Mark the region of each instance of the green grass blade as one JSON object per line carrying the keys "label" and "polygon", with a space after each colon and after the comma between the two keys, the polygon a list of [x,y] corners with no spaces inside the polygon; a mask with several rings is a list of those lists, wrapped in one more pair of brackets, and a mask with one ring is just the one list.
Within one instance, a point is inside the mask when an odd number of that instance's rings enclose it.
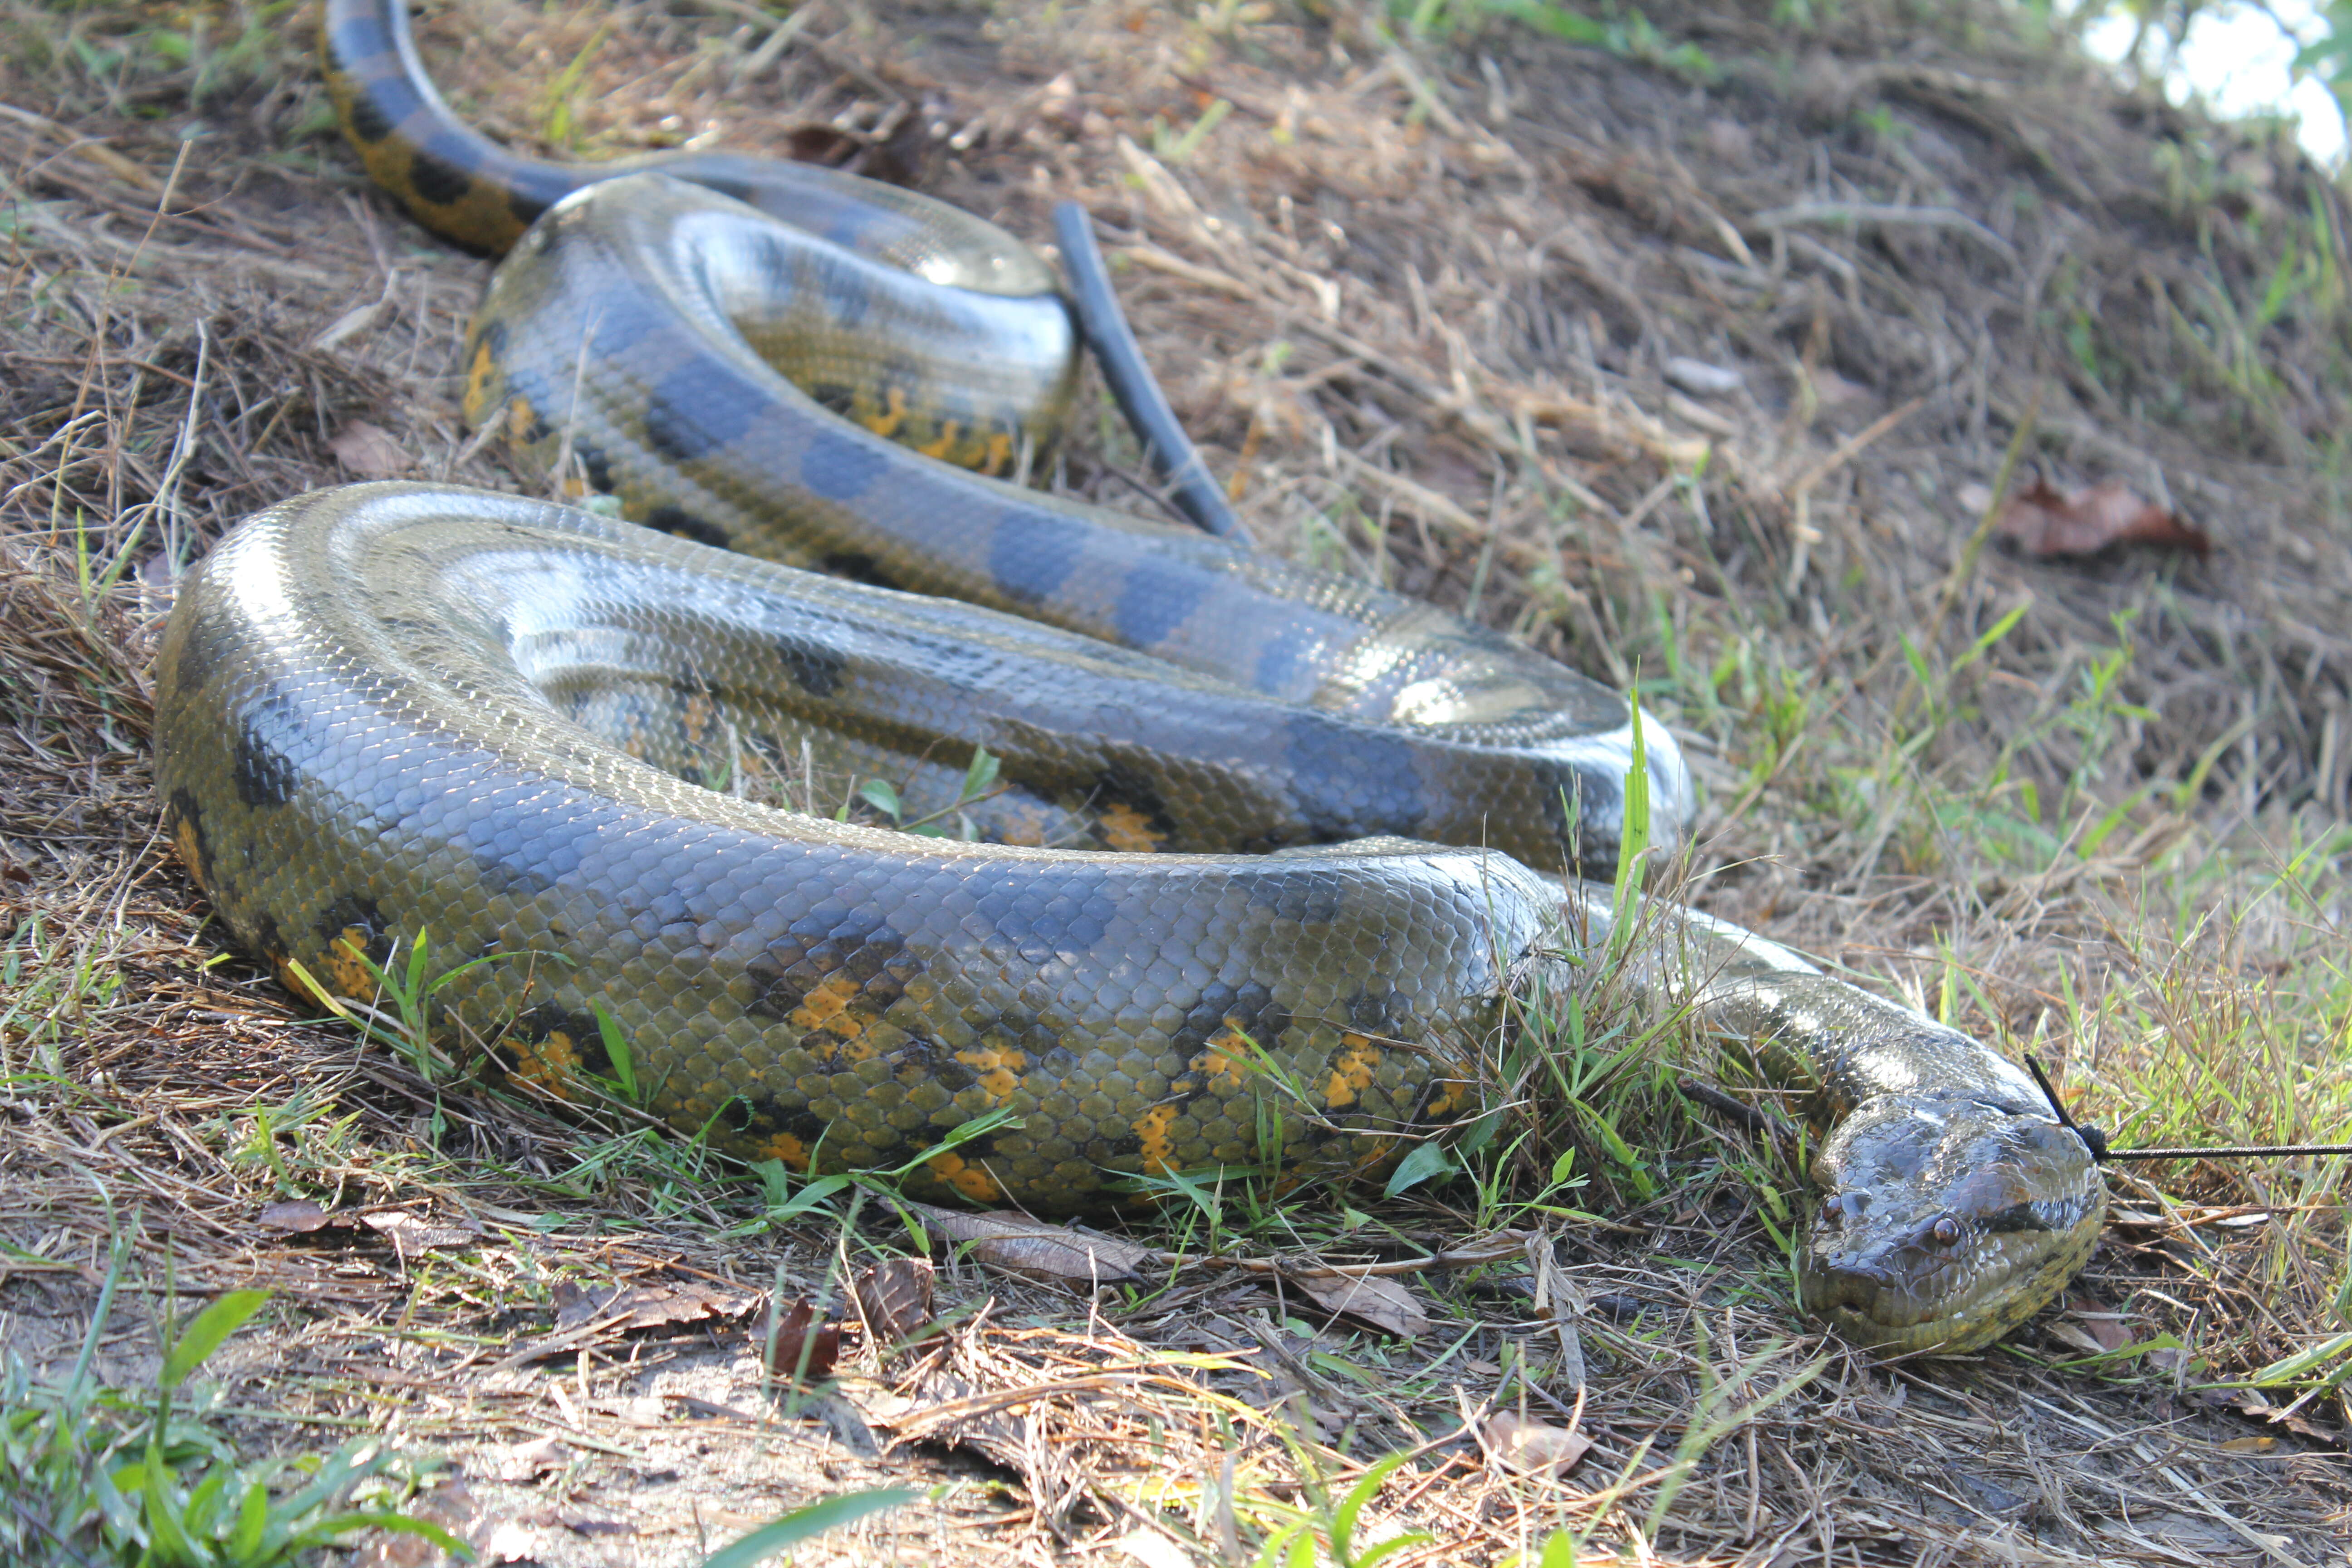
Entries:
{"label": "green grass blade", "polygon": [[166,1389],[177,1388],[228,1336],[252,1318],[269,1299],[269,1292],[251,1289],[227,1292],[193,1318],[166,1357],[157,1381]]}
{"label": "green grass blade", "polygon": [[908,1502],[924,1494],[912,1488],[885,1488],[835,1496],[790,1512],[746,1535],[707,1558],[702,1568],[750,1568],[832,1530],[845,1526],[874,1513]]}

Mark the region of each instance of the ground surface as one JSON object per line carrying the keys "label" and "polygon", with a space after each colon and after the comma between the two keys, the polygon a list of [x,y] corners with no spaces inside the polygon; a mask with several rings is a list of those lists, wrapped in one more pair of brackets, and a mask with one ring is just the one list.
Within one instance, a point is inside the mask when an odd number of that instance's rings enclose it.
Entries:
{"label": "ground surface", "polygon": [[[384,1437],[426,1468],[415,1500],[498,1562],[683,1563],[814,1497],[898,1481],[937,1489],[803,1551],[800,1562],[1242,1562],[1297,1520],[1333,1558],[1426,1530],[1386,1563],[1502,1562],[1572,1530],[1589,1561],[1885,1563],[2337,1562],[2348,1524],[2340,1350],[2255,1392],[2231,1385],[2344,1330],[2340,1162],[2166,1163],[2116,1176],[2116,1221],[2064,1307],[1980,1357],[1878,1366],[1796,1317],[1776,1240],[1799,1184],[1669,1089],[1690,1044],[1602,1005],[1558,1055],[1594,1110],[1537,1105],[1530,1142],[1434,1193],[1232,1198],[1215,1224],[1135,1221],[1146,1245],[1255,1266],[1145,1265],[1146,1282],[1081,1293],[940,1254],[941,1342],[901,1352],[854,1310],[836,1384],[781,1394],[761,1370],[771,1300],[841,1316],[849,1276],[909,1244],[880,1203],[770,1222],[758,1192],[685,1143],[421,1079],[392,1053],[315,1023],[205,928],[205,908],[157,837],[145,740],[146,666],[175,572],[244,511],[303,489],[383,471],[520,485],[458,426],[458,339],[486,269],[421,235],[366,187],[324,120],[303,16],[278,5],[92,5],[59,14],[0,7],[7,278],[0,347],[0,1344],[49,1375],[74,1361],[110,1267],[121,1282],[95,1371],[141,1388],[172,1305],[260,1284],[273,1303],[205,1368],[220,1432],[255,1456]],[[554,6],[466,0],[425,10],[425,53],[459,111],[503,136],[583,157],[688,140],[850,152],[1042,242],[1055,199],[1093,208],[1147,351],[1260,541],[1460,606],[1622,683],[1685,735],[1707,794],[1691,896],[2062,1068],[2084,1113],[2142,1144],[2341,1135],[2352,1003],[2342,958],[2352,564],[2345,505],[2347,205],[2281,138],[2209,127],[2095,78],[2011,16],[1977,9],[1627,13],[1579,43],[1446,5],[1402,17],[1268,4],[944,6]],[[2130,545],[2055,561],[1976,532],[1990,504],[2038,475],[2060,490],[2116,479],[2213,537],[2210,558]],[[1517,1475],[1496,1451],[1498,1411],[1580,1429],[1594,1448],[1566,1476]],[[1139,508],[1136,452],[1104,419],[1081,435],[1056,482]],[[1311,1305],[1316,1267],[1387,1260],[1403,1301],[1330,1321]],[[1345,1540],[1336,1505],[1371,1458],[1411,1451]],[[361,1561],[426,1562],[420,1542],[386,1539]],[[1585,1186],[1546,1192],[1563,1149]]]}

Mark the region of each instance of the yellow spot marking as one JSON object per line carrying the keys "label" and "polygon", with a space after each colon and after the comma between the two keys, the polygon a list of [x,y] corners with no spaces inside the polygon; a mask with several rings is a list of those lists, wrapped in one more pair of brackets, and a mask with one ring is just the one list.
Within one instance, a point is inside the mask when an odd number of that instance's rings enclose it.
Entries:
{"label": "yellow spot marking", "polygon": [[470,368],[462,406],[463,416],[467,426],[478,427],[484,423],[489,401],[490,383],[495,368],[494,359],[488,342],[477,344]]}
{"label": "yellow spot marking", "polygon": [[516,448],[527,447],[530,442],[530,432],[538,422],[535,409],[527,397],[517,395],[508,405],[509,441]]}
{"label": "yellow spot marking", "polygon": [[860,994],[859,983],[847,973],[837,973],[829,976],[810,992],[790,1016],[790,1022],[803,1032],[827,1031],[846,1041],[863,1033],[866,1023],[853,1008]]}
{"label": "yellow spot marking", "polygon": [[1126,804],[1115,802],[1104,809],[1099,818],[1098,832],[1107,847],[1115,851],[1144,853],[1156,852],[1166,840],[1167,835],[1153,828],[1147,817]]}
{"label": "yellow spot marking", "polygon": [[1238,1018],[1229,1016],[1223,1020],[1224,1027],[1210,1038],[1203,1052],[1194,1058],[1189,1066],[1206,1076],[1211,1089],[1226,1094],[1239,1092],[1247,1083],[1255,1053],[1244,1037]]}
{"label": "yellow spot marking", "polygon": [[173,836],[175,848],[184,864],[201,888],[205,882],[205,869],[201,849],[201,841],[194,820],[183,816],[175,825]]}
{"label": "yellow spot marking", "polygon": [[978,1086],[993,1100],[1003,1103],[1017,1091],[1027,1065],[1026,1054],[1007,1047],[982,1046],[970,1050],[957,1052],[957,1059],[972,1069],[978,1077]]}
{"label": "yellow spot marking", "polygon": [[1134,1131],[1140,1142],[1144,1168],[1147,1173],[1160,1174],[1173,1167],[1175,1152],[1172,1131],[1178,1114],[1177,1107],[1171,1104],[1160,1104],[1153,1107],[1134,1123]]}
{"label": "yellow spot marking", "polygon": [[1326,1105],[1333,1110],[1353,1105],[1360,1093],[1373,1085],[1381,1055],[1381,1049],[1366,1037],[1353,1033],[1342,1035],[1341,1044],[1326,1091]]}
{"label": "yellow spot marking", "polygon": [[702,746],[710,731],[717,727],[719,721],[718,709],[706,693],[695,692],[688,695],[683,705],[680,722],[688,742],[697,747]]}
{"label": "yellow spot marking", "polygon": [[960,438],[961,427],[958,421],[944,421],[940,437],[934,441],[915,445],[914,449],[926,456],[948,461]]}
{"label": "yellow spot marking", "polygon": [[1013,438],[1009,433],[998,432],[988,438],[986,454],[980,467],[982,472],[992,476],[1005,473],[1012,468],[1014,448]]}
{"label": "yellow spot marking", "polygon": [[314,987],[305,983],[289,963],[279,962],[271,965],[282,987],[299,1002],[327,1010],[327,997]]}
{"label": "yellow spot marking", "polygon": [[977,1163],[968,1162],[951,1151],[933,1157],[926,1163],[932,1173],[961,1194],[978,1202],[994,1202],[1003,1196],[1002,1188],[993,1177]]}
{"label": "yellow spot marking", "polygon": [[1471,1083],[1463,1079],[1447,1079],[1441,1081],[1435,1093],[1428,1103],[1425,1114],[1432,1121],[1444,1120],[1456,1115],[1465,1108],[1467,1098],[1473,1088]]}
{"label": "yellow spot marking", "polygon": [[581,1058],[575,1044],[567,1032],[553,1031],[542,1041],[516,1043],[518,1062],[511,1075],[560,1098],[570,1098],[570,1088],[583,1074]]}
{"label": "yellow spot marking", "polygon": [[894,386],[886,391],[887,410],[881,413],[864,416],[861,421],[874,433],[886,438],[893,437],[908,415],[903,389]]}
{"label": "yellow spot marking", "polygon": [[326,978],[338,995],[363,999],[373,994],[375,980],[362,958],[370,933],[359,926],[346,926],[331,945],[322,965]]}
{"label": "yellow spot marking", "polygon": [[803,1140],[790,1133],[777,1133],[761,1142],[757,1146],[761,1157],[778,1160],[790,1169],[799,1172],[807,1172],[811,1162],[811,1151]]}

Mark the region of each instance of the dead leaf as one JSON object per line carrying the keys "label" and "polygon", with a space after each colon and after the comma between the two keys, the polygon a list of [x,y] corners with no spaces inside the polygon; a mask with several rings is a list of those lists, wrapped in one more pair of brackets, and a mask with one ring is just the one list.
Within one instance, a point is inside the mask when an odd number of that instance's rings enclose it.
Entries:
{"label": "dead leaf", "polygon": [[969,1245],[971,1257],[982,1265],[1043,1283],[1070,1282],[1092,1286],[1141,1281],[1140,1268],[1155,1257],[1151,1250],[1123,1240],[1084,1233],[1004,1210],[974,1215],[922,1205],[911,1205],[926,1226],[950,1242]]}
{"label": "dead leaf", "polygon": [[2070,1300],[2070,1322],[2077,1324],[2097,1352],[2111,1352],[2122,1349],[2132,1342],[2133,1334],[2124,1324],[2121,1314],[2077,1298]]}
{"label": "dead leaf", "polygon": [[345,467],[362,476],[379,478],[400,474],[412,467],[411,458],[392,434],[369,422],[353,420],[327,443],[330,449]]}
{"label": "dead leaf", "polygon": [[361,1215],[361,1223],[390,1240],[403,1261],[429,1250],[468,1245],[478,1239],[478,1227],[437,1225],[408,1211],[396,1210]]}
{"label": "dead leaf", "polygon": [[1504,1411],[1488,1418],[1479,1431],[1480,1441],[1491,1463],[1518,1474],[1540,1474],[1555,1479],[1573,1469],[1591,1447],[1591,1442],[1574,1431]]}
{"label": "dead leaf", "polygon": [[2213,546],[2209,536],[2137,494],[2120,481],[2110,479],[2087,489],[2061,493],[2038,477],[2032,485],[2011,498],[2001,510],[1996,530],[2037,558],[2084,556],[2118,543],[2141,543],[2207,556]]}
{"label": "dead leaf", "polygon": [[640,1329],[742,1316],[757,1303],[755,1295],[700,1283],[617,1286],[594,1290],[566,1281],[555,1286],[556,1326],[561,1331],[600,1320],[612,1320],[618,1328]]}
{"label": "dead leaf", "polygon": [[857,1273],[852,1280],[856,1302],[875,1337],[886,1347],[905,1346],[931,1326],[935,1268],[928,1259],[898,1258],[885,1259]]}
{"label": "dead leaf", "polygon": [[829,1377],[838,1358],[841,1329],[838,1323],[818,1323],[814,1304],[803,1297],[783,1305],[773,1314],[763,1362],[770,1374],[785,1382],[806,1384]]}
{"label": "dead leaf", "polygon": [[257,1223],[266,1227],[299,1234],[310,1233],[338,1223],[348,1224],[348,1219],[340,1222],[314,1203],[306,1199],[268,1205],[256,1215]]}
{"label": "dead leaf", "polygon": [[2276,1447],[2276,1439],[2270,1436],[2244,1436],[2223,1441],[2217,1446],[2224,1452],[2245,1454],[2267,1453]]}
{"label": "dead leaf", "polygon": [[1327,1311],[1352,1317],[1381,1331],[1407,1340],[1418,1339],[1427,1332],[1431,1324],[1425,1311],[1402,1284],[1386,1277],[1321,1274],[1283,1275],[1285,1287],[1304,1295]]}

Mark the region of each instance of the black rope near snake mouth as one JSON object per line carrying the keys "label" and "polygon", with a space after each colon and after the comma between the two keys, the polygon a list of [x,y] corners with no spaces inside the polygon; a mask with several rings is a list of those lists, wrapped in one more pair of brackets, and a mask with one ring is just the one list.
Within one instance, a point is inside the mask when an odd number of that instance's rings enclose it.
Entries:
{"label": "black rope near snake mouth", "polygon": [[2137,1149],[2111,1149],[2105,1131],[2077,1123],[2062,1102],[2053,1083],[2037,1058],[2029,1054],[2023,1058],[2060,1123],[2078,1135],[2099,1164],[2124,1160],[2145,1161],[2172,1159],[2289,1157],[2302,1155],[2352,1154],[2352,1143],[2326,1143],[2272,1145],[2154,1147]]}

